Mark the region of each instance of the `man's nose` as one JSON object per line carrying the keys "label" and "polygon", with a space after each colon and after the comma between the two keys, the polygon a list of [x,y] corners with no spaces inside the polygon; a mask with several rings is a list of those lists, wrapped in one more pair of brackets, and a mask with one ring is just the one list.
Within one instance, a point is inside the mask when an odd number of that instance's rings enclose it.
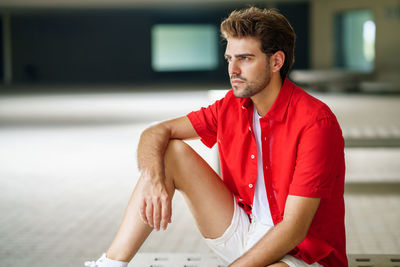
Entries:
{"label": "man's nose", "polygon": [[236,74],[240,74],[241,72],[239,67],[237,63],[238,62],[233,61],[229,63],[229,65],[228,70],[230,75]]}

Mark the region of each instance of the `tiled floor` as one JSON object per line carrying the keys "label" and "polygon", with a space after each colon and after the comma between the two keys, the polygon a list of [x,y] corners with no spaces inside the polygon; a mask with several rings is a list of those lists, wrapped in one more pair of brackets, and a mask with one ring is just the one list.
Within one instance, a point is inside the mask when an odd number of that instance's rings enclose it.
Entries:
{"label": "tiled floor", "polygon": [[[150,122],[184,114],[208,102],[206,92],[176,93],[158,93],[159,99],[154,99],[155,93],[123,94],[70,95],[64,96],[0,97],[0,222],[0,266],[55,266],[60,267],[81,266],[84,260],[97,258],[106,249],[118,227],[124,208],[136,181],[138,172],[135,159],[136,147],[140,133]],[[348,252],[354,254],[400,254],[400,186],[400,148],[348,148],[346,152],[348,172],[348,183],[345,196],[347,211],[346,217]],[[174,200],[172,224],[166,232],[153,233],[140,252],[209,253],[181,197],[178,193]],[[335,106],[339,119],[343,120],[342,127],[346,128],[359,122],[358,116],[368,109],[354,99],[347,102],[337,96],[323,96],[329,104]],[[379,106],[381,114],[387,107],[389,115],[384,117],[380,123],[388,126],[398,124],[394,111],[395,101],[391,98],[387,103],[379,98],[376,103],[369,99],[368,104]],[[190,142],[216,169],[217,156],[215,150],[208,150],[197,141]],[[343,106],[342,100],[353,107]]]}

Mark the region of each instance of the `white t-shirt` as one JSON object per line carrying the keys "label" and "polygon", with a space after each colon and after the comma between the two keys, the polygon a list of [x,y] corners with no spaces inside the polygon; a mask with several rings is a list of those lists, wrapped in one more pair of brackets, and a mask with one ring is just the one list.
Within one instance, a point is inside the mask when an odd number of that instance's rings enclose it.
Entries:
{"label": "white t-shirt", "polygon": [[255,192],[253,202],[252,210],[252,214],[256,221],[262,224],[272,226],[274,225],[271,214],[269,204],[266,193],[266,189],[264,179],[264,175],[262,157],[262,151],[261,134],[260,121],[261,117],[259,115],[255,107],[254,106],[253,119],[253,126],[257,147],[257,179],[255,187]]}

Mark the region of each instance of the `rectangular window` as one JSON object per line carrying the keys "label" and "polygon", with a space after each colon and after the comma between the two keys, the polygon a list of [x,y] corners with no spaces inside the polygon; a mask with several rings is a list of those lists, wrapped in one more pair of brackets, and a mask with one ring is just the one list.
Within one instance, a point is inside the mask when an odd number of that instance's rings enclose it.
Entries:
{"label": "rectangular window", "polygon": [[177,71],[208,71],[215,70],[218,65],[218,37],[216,25],[206,24],[159,24],[152,27],[152,66],[153,70],[158,72]]}
{"label": "rectangular window", "polygon": [[353,10],[337,13],[335,19],[335,66],[341,68],[353,70],[368,71],[372,71],[374,67],[375,53],[375,32],[376,30],[372,12],[368,9],[364,9],[362,10]]}

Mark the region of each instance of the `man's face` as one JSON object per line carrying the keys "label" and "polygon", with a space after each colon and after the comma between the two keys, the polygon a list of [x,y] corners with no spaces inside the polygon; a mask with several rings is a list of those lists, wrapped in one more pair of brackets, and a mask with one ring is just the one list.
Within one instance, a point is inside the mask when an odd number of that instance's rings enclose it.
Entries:
{"label": "man's face", "polygon": [[243,38],[228,38],[226,50],[225,57],[228,62],[228,70],[234,95],[240,98],[248,98],[253,96],[265,89],[271,80],[268,58],[266,54],[261,51],[261,44],[259,39],[251,37],[247,37]]}

